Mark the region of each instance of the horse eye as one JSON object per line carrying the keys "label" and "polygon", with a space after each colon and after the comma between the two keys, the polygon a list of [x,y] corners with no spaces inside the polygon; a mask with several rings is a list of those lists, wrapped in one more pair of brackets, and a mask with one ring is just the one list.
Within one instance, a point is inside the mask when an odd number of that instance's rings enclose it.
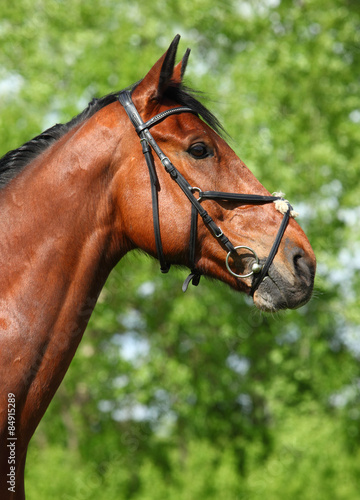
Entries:
{"label": "horse eye", "polygon": [[201,159],[206,157],[210,155],[210,153],[206,145],[202,143],[196,143],[191,146],[190,147],[188,151],[191,156],[196,159]]}

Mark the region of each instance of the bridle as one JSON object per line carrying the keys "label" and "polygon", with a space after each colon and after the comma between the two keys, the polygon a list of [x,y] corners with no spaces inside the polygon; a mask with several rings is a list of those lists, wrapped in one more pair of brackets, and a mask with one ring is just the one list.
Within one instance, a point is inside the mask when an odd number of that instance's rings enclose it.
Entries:
{"label": "bridle", "polygon": [[[211,191],[203,191],[198,187],[191,186],[175,167],[158,145],[150,133],[149,129],[169,116],[174,114],[187,113],[197,114],[192,108],[183,106],[169,109],[154,116],[146,122],[143,121],[132,100],[130,91],[126,90],[120,93],[118,97],[119,101],[124,108],[139,137],[148,168],[151,182],[153,221],[156,246],[161,272],[167,273],[171,267],[166,262],[163,250],[160,231],[158,200],[159,184],[151,151],[151,147],[160,160],[166,171],[182,190],[192,204],[189,255],[190,266],[191,272],[183,284],[183,291],[186,291],[190,281],[195,287],[199,283],[201,275],[195,264],[195,258],[197,234],[197,225],[198,213],[202,218],[203,222],[207,225],[218,240],[228,251],[225,261],[228,271],[237,278],[245,278],[254,275],[251,291],[252,296],[266,276],[276,254],[291,215],[292,209],[291,205],[280,196],[269,196]],[[264,264],[260,264],[257,254],[252,248],[245,246],[234,246],[201,205],[203,199],[213,200],[239,202],[255,205],[270,203],[280,200],[286,203],[286,208],[283,212],[283,219],[270,252]],[[254,255],[255,261],[249,274],[239,275],[233,272],[229,265],[229,256],[237,254],[236,250],[242,248],[249,250]],[[198,198],[193,194],[198,192]]]}
{"label": "bridle", "polygon": [[[151,184],[153,219],[156,246],[161,272],[167,273],[170,268],[165,259],[161,240],[158,201],[159,183],[151,151],[151,147],[160,160],[166,171],[182,190],[192,205],[189,250],[189,259],[191,272],[184,282],[182,289],[186,291],[190,281],[196,287],[200,281],[201,273],[196,267],[195,260],[197,233],[197,226],[198,214],[202,217],[203,222],[207,225],[218,240],[228,251],[225,263],[229,272],[238,279],[254,276],[250,294],[253,295],[266,276],[276,254],[291,215],[292,209],[291,205],[280,196],[269,196],[211,191],[203,191],[198,187],[191,186],[170,161],[160,148],[150,133],[149,129],[171,115],[183,113],[197,114],[192,108],[183,106],[172,108],[157,114],[146,122],[143,121],[132,100],[130,91],[126,90],[120,93],[118,97],[119,101],[124,108],[140,139],[150,176]],[[239,246],[234,246],[202,206],[201,201],[208,200],[227,201],[258,205],[281,201],[286,204],[282,211],[283,219],[272,247],[264,264],[260,264],[258,256],[252,248],[243,245]],[[252,270],[248,274],[240,275],[232,271],[229,264],[229,257],[237,254],[237,249],[247,249],[253,254],[255,260],[252,266]]]}

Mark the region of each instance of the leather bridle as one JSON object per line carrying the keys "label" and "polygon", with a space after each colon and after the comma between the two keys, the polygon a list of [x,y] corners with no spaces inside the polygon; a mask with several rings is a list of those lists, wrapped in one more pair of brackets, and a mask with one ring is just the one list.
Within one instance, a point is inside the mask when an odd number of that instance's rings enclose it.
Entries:
{"label": "leather bridle", "polygon": [[[218,240],[229,251],[225,260],[228,271],[234,276],[241,279],[253,276],[253,282],[251,288],[251,296],[256,291],[260,284],[266,276],[276,254],[291,215],[292,208],[290,204],[280,196],[268,196],[249,194],[243,194],[212,191],[203,191],[198,187],[191,186],[162,151],[150,133],[149,129],[171,115],[183,113],[198,114],[189,107],[182,106],[169,109],[158,114],[147,121],[143,121],[132,100],[130,91],[126,90],[120,93],[118,97],[119,101],[124,108],[140,139],[150,176],[151,184],[153,219],[156,246],[161,272],[167,273],[170,268],[166,261],[163,250],[160,231],[158,200],[159,183],[151,151],[151,147],[160,160],[166,171],[181,189],[192,204],[189,252],[189,259],[191,272],[182,286],[185,292],[191,280],[193,285],[197,286],[202,273],[196,267],[195,261],[197,232],[197,220],[199,215]],[[271,203],[282,199],[286,204],[286,208],[283,213],[283,219],[272,247],[268,256],[264,263],[260,264],[259,260],[254,250],[246,246],[234,246],[202,206],[200,202],[206,199],[211,200],[236,202],[257,205]],[[253,254],[255,259],[250,273],[243,275],[239,275],[233,272],[229,265],[229,257],[238,255],[236,250],[241,248],[246,249]],[[196,197],[194,193],[198,193]]]}

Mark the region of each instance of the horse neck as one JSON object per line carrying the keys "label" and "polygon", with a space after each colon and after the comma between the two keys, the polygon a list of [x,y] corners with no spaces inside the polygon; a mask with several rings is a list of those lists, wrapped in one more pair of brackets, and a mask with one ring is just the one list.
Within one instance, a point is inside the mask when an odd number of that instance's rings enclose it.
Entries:
{"label": "horse neck", "polygon": [[[2,330],[0,356],[0,379],[7,381],[5,391],[17,394],[20,401],[25,402],[25,395],[35,391],[37,400],[43,402],[36,412],[31,407],[31,398],[27,397],[22,418],[31,435],[63,377],[76,349],[101,289],[112,267],[125,251],[120,248],[118,239],[113,237],[111,194],[107,189],[111,160],[117,141],[108,126],[85,123],[61,139],[25,168],[0,194],[0,264],[2,269],[0,279],[0,326]],[[16,360],[22,362],[17,364],[17,370],[12,370],[12,365]]]}
{"label": "horse neck", "polygon": [[[108,256],[106,251],[111,245],[111,216],[106,191],[107,169],[110,162],[109,153],[103,141],[90,136],[87,126],[83,125],[60,140],[34,161],[5,189],[4,196],[0,196],[1,213],[6,215],[0,223],[0,230],[3,236],[0,246],[4,248],[0,256],[0,260],[4,260],[2,268],[13,272],[17,269],[17,279],[24,279],[27,274],[35,276],[39,279],[40,272],[46,272],[48,288],[56,282],[56,288],[67,287],[78,274],[82,275],[88,266],[94,266],[94,274],[98,266],[107,267]],[[56,275],[56,279],[53,281],[48,278]],[[93,146],[96,154],[91,154]]]}

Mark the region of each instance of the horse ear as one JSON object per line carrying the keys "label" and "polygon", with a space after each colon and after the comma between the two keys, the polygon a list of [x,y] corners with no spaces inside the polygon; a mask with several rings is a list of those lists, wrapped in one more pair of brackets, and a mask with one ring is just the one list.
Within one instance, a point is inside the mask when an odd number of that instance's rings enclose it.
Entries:
{"label": "horse ear", "polygon": [[175,66],[175,61],[178,44],[181,36],[177,35],[172,42],[168,50],[155,64],[134,90],[132,94],[133,99],[145,99],[145,106],[151,102],[152,104],[160,102],[164,94],[170,83],[179,85],[183,77],[190,51],[188,48],[183,59],[179,64]]}
{"label": "horse ear", "polygon": [[172,42],[169,48],[165,54],[164,60],[161,69],[157,91],[157,100],[160,100],[170,83],[172,79],[175,67],[175,61],[177,49],[179,42],[181,36],[177,35]]}
{"label": "horse ear", "polygon": [[181,62],[176,65],[174,69],[172,77],[172,81],[180,85],[183,79],[186,68],[190,53],[190,49],[187,49]]}

